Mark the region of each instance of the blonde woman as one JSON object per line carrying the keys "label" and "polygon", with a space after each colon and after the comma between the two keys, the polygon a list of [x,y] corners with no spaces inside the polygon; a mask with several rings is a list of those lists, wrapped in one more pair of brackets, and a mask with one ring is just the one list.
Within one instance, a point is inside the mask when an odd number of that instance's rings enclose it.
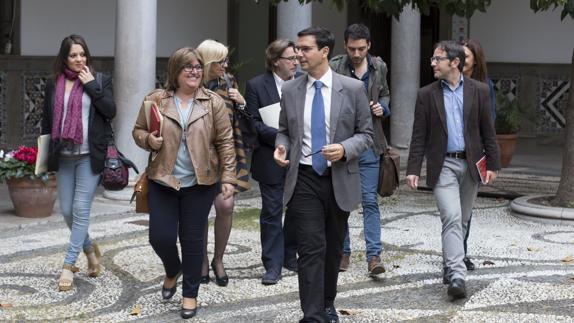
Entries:
{"label": "blonde woman", "polygon": [[[249,189],[248,177],[249,171],[247,165],[245,149],[242,133],[239,127],[237,109],[244,109],[246,101],[237,89],[237,83],[233,76],[226,72],[229,62],[228,49],[225,45],[213,40],[205,40],[198,46],[197,50],[205,66],[203,83],[205,87],[215,92],[222,97],[225,102],[230,120],[233,127],[233,132],[237,166],[236,170],[237,184],[234,192],[240,192]],[[224,200],[220,192],[215,199],[214,205],[216,210],[215,227],[214,233],[215,239],[214,255],[211,264],[217,285],[224,287],[228,284],[228,278],[223,263],[223,257],[229,237],[232,225],[232,217],[234,205],[234,197]],[[207,284],[209,279],[208,257],[205,251],[202,271],[202,283]],[[207,225],[205,229],[207,237]],[[206,238],[205,250],[207,245]]]}

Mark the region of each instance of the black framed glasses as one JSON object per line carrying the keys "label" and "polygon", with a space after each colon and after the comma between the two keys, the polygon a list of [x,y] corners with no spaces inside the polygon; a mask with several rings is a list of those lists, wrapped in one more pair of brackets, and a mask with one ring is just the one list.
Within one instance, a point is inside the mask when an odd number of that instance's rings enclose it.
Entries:
{"label": "black framed glasses", "polygon": [[221,65],[224,65],[229,63],[229,58],[227,57],[221,60],[216,62],[217,63]]}
{"label": "black framed glasses", "polygon": [[299,58],[298,56],[294,56],[286,57],[281,56],[280,58],[279,56],[279,59],[283,59],[291,61],[293,63],[297,62]]}
{"label": "black framed glasses", "polygon": [[200,64],[195,65],[189,64],[187,64],[183,66],[183,70],[186,72],[192,72],[194,71],[199,72],[203,70],[203,66]]}
{"label": "black framed glasses", "polygon": [[444,56],[432,56],[434,57],[430,57],[430,63],[432,64],[434,62],[438,62],[444,60],[449,60],[449,58]]}

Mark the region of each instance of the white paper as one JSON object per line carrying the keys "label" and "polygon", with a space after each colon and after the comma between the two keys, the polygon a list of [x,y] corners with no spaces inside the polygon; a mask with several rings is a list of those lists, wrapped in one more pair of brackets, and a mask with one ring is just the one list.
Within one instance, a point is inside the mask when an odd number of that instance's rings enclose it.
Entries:
{"label": "white paper", "polygon": [[38,137],[37,142],[38,151],[36,160],[35,169],[35,175],[39,175],[45,173],[48,169],[47,165],[48,161],[49,147],[51,138],[51,134],[46,134]]}
{"label": "white paper", "polygon": [[258,110],[264,123],[268,126],[273,128],[278,129],[279,125],[279,118],[281,107],[279,101],[278,103],[272,104],[265,107],[261,108]]}

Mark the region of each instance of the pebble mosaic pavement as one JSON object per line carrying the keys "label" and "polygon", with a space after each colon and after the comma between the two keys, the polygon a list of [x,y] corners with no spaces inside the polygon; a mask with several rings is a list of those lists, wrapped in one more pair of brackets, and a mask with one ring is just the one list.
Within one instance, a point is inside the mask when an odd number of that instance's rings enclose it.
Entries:
{"label": "pebble mosaic pavement", "polygon": [[[383,252],[382,257],[388,271],[375,280],[367,277],[362,228],[362,217],[358,211],[353,212],[349,221],[353,251],[350,270],[340,275],[336,305],[339,310],[347,310],[352,315],[339,315],[342,322],[574,322],[574,260],[566,261],[574,257],[574,227],[525,222],[510,215],[507,200],[478,198],[475,205],[468,252],[477,266],[477,270],[467,273],[467,299],[452,301],[447,297],[441,274],[440,220],[431,194],[427,192],[413,192],[403,188],[400,193],[381,202]],[[181,279],[176,297],[167,302],[161,301],[159,291],[163,278],[163,267],[147,242],[147,216],[133,213],[124,205],[111,212],[93,217],[89,232],[102,247],[104,271],[99,278],[87,278],[85,257],[81,256],[77,265],[81,268],[71,292],[57,292],[56,283],[69,233],[63,223],[30,225],[0,231],[0,321],[53,321],[118,322],[136,320],[148,322],[170,322],[179,320]],[[302,316],[299,306],[296,274],[283,270],[284,278],[275,286],[263,286],[260,281],[263,270],[260,260],[260,249],[256,218],[253,223],[233,230],[225,260],[230,282],[227,288],[218,287],[212,282],[201,287],[198,299],[200,308],[192,322],[297,322]],[[516,175],[503,183],[519,191],[527,182],[538,181],[537,191],[554,192],[557,179]],[[237,209],[260,208],[259,197],[237,200]],[[130,315],[135,308],[141,309],[139,315]]]}

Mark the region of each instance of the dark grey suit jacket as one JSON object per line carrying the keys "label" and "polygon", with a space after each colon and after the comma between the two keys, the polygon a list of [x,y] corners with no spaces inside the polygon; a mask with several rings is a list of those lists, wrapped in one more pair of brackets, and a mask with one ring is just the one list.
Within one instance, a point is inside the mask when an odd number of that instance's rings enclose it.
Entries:
{"label": "dark grey suit jacket", "polygon": [[[447,144],[448,136],[443,91],[440,81],[436,81],[418,90],[410,149],[406,174],[420,176],[421,165],[425,156],[427,161],[427,177],[426,182],[429,187],[434,187],[440,175],[447,151]],[[477,183],[481,181],[475,164],[482,156],[486,154],[487,170],[495,171],[500,169],[500,160],[498,147],[495,138],[495,131],[492,121],[491,104],[488,85],[464,76],[463,100],[464,135],[466,158],[472,177]]]}
{"label": "dark grey suit jacket", "polygon": [[[344,158],[331,164],[333,187],[337,204],[342,210],[351,212],[361,202],[361,192],[358,157],[373,144],[373,130],[368,99],[362,82],[333,72],[330,117],[330,144],[339,143],[343,145],[345,152]],[[290,163],[286,178],[284,193],[284,200],[285,206],[290,201],[297,181],[299,162],[302,155],[302,144],[304,124],[304,115],[306,88],[309,76],[305,75],[284,84],[282,90],[281,109],[278,132],[275,146],[282,145],[286,147]]]}

